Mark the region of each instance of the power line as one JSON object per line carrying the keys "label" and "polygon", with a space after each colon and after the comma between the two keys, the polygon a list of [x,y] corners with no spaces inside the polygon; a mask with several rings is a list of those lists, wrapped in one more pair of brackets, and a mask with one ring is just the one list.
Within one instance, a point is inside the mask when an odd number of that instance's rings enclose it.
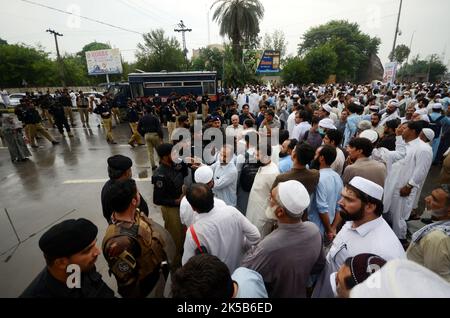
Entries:
{"label": "power line", "polygon": [[144,33],[125,28],[108,23],[95,19],[76,14],[49,6],[31,1],[27,0],[20,0],[23,2],[31,4],[49,9],[55,11],[69,15],[75,16],[86,20],[104,25],[108,26],[125,31],[141,35]]}

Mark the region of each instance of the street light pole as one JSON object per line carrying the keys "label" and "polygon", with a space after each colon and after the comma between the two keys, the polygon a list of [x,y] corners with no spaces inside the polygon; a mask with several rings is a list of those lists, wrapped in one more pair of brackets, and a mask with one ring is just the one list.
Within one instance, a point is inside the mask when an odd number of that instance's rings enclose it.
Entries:
{"label": "street light pole", "polygon": [[414,30],[413,34],[412,34],[410,43],[409,48],[409,53],[407,57],[406,64],[407,65],[409,61],[409,59],[411,52],[413,40],[416,30]]}
{"label": "street light pole", "polygon": [[394,60],[394,52],[396,47],[396,43],[399,30],[399,25],[401,13],[402,5],[402,0],[400,0],[399,12],[398,13],[397,21],[395,33],[393,47],[391,56],[390,61],[393,62]]}
{"label": "street light pole", "polygon": [[61,34],[53,30],[49,29],[47,29],[46,32],[48,32],[54,35],[55,42],[57,55],[57,59],[59,63],[60,67],[61,82],[63,87],[65,87],[65,77],[63,61],[62,60],[60,54],[58,42],[58,36],[63,36],[63,34]]}

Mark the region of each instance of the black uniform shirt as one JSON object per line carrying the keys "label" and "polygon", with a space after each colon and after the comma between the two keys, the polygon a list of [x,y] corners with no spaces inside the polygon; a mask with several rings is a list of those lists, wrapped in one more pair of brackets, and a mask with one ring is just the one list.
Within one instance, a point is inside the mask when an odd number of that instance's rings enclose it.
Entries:
{"label": "black uniform shirt", "polygon": [[46,268],[45,268],[31,283],[20,296],[20,298],[114,298],[114,293],[105,283],[102,279],[102,277],[95,269],[87,273],[81,273],[81,288],[75,288],[71,289],[67,287],[67,285],[54,278]]}
{"label": "black uniform shirt", "polygon": [[183,164],[177,165],[172,166],[174,167],[169,167],[163,164],[161,164],[155,171],[152,178],[152,182],[154,185],[154,191],[153,198],[154,204],[164,206],[174,207],[178,207],[180,205],[174,202],[178,199],[182,193],[182,189],[184,182],[184,178],[188,175],[187,165]]}

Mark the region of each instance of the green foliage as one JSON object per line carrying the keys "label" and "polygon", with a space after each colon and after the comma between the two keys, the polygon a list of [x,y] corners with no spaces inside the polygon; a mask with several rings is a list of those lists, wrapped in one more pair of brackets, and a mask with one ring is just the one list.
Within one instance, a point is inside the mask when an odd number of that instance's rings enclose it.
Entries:
{"label": "green foliage", "polygon": [[409,47],[403,44],[402,45],[398,45],[395,49],[393,53],[392,51],[389,56],[389,59],[397,61],[400,64],[402,64],[408,57],[410,53],[410,51]]}
{"label": "green foliage", "polygon": [[428,60],[424,60],[417,56],[409,63],[403,66],[399,71],[397,76],[400,78],[407,76],[416,76],[426,74],[429,72],[429,81],[434,82],[438,81],[440,76],[444,75],[448,70],[446,66],[440,61],[437,55],[432,55]]}
{"label": "green foliage", "polygon": [[231,40],[233,53],[234,62],[237,64],[242,60],[242,47],[243,43],[249,43],[253,42],[260,32],[259,23],[264,15],[264,8],[259,0],[218,0],[213,3],[212,8],[217,6],[213,16],[213,20],[218,22],[220,26],[220,36],[226,36]]}
{"label": "green foliage", "polygon": [[336,69],[338,62],[338,57],[333,47],[328,44],[324,44],[324,45],[311,49],[306,55],[304,60],[309,71],[310,71],[311,81],[317,83],[323,83],[327,80],[330,75],[335,74]]}
{"label": "green foliage", "polygon": [[163,29],[157,29],[143,35],[144,43],[138,43],[138,52],[136,53],[137,61],[136,66],[140,69],[151,72],[158,72],[163,70],[170,71],[181,71],[187,69],[187,67],[183,52],[179,43],[175,37],[166,37]]}
{"label": "green foliage", "polygon": [[220,79],[222,77],[224,58],[224,52],[223,52],[216,48],[211,49],[209,48],[202,48],[198,57],[192,60],[191,64],[190,69],[194,71],[216,71]]}
{"label": "green foliage", "polygon": [[224,70],[224,78],[223,76],[224,87],[235,87],[242,86],[246,84],[259,84],[259,79],[256,73],[256,51],[252,50],[247,51],[243,59],[244,63],[240,61],[236,64],[233,59],[233,51],[230,46],[226,46],[224,54],[225,55]]}
{"label": "green foliage", "polygon": [[310,83],[310,76],[311,74],[305,61],[305,60],[299,57],[289,57],[285,62],[282,72],[282,76],[283,82],[287,85],[291,83],[297,85]]}
{"label": "green foliage", "polygon": [[3,40],[1,37],[0,40],[0,45],[7,45],[8,44],[6,40]]}
{"label": "green foliage", "polygon": [[377,54],[380,43],[380,39],[376,38],[372,38],[368,35],[361,32],[359,28],[358,24],[345,21],[338,21],[334,20],[320,26],[312,28],[305,33],[303,37],[303,42],[299,44],[298,51],[299,55],[305,55],[311,50],[322,46],[326,44],[333,48],[337,56],[338,60],[335,71],[338,81],[358,81],[357,76],[362,68],[366,67],[371,54]]}
{"label": "green foliage", "polygon": [[26,46],[22,44],[16,44],[14,45],[0,45],[0,83],[7,87],[21,87],[23,79],[27,82],[29,86],[46,86],[59,84],[59,78],[55,62],[49,59],[48,53],[42,50]]}

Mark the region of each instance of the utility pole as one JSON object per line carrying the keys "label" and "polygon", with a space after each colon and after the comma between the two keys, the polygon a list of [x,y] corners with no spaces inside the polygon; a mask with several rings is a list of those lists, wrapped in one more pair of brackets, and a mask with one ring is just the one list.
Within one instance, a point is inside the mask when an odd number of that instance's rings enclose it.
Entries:
{"label": "utility pole", "polygon": [[406,61],[406,65],[408,64],[410,55],[411,53],[412,45],[414,36],[416,31],[414,31],[411,37],[411,39],[409,47],[409,53]]}
{"label": "utility pole", "polygon": [[61,34],[53,30],[49,29],[47,29],[46,32],[48,32],[54,35],[55,42],[57,55],[57,59],[60,65],[60,69],[61,81],[63,87],[65,87],[65,80],[64,67],[63,62],[60,55],[58,43],[58,36],[63,36],[63,34]]}
{"label": "utility pole", "polygon": [[400,0],[400,4],[399,9],[397,20],[396,28],[395,32],[394,41],[392,52],[391,61],[392,63],[394,60],[394,53],[396,46],[397,37],[399,32],[399,23],[401,14],[402,4],[402,0]]}
{"label": "utility pole", "polygon": [[179,29],[174,29],[175,32],[180,32],[182,33],[183,45],[183,51],[185,56],[186,62],[187,60],[187,55],[188,51],[186,46],[186,42],[185,33],[188,32],[192,32],[192,29],[188,29],[184,24],[183,20],[182,19],[178,25]]}

